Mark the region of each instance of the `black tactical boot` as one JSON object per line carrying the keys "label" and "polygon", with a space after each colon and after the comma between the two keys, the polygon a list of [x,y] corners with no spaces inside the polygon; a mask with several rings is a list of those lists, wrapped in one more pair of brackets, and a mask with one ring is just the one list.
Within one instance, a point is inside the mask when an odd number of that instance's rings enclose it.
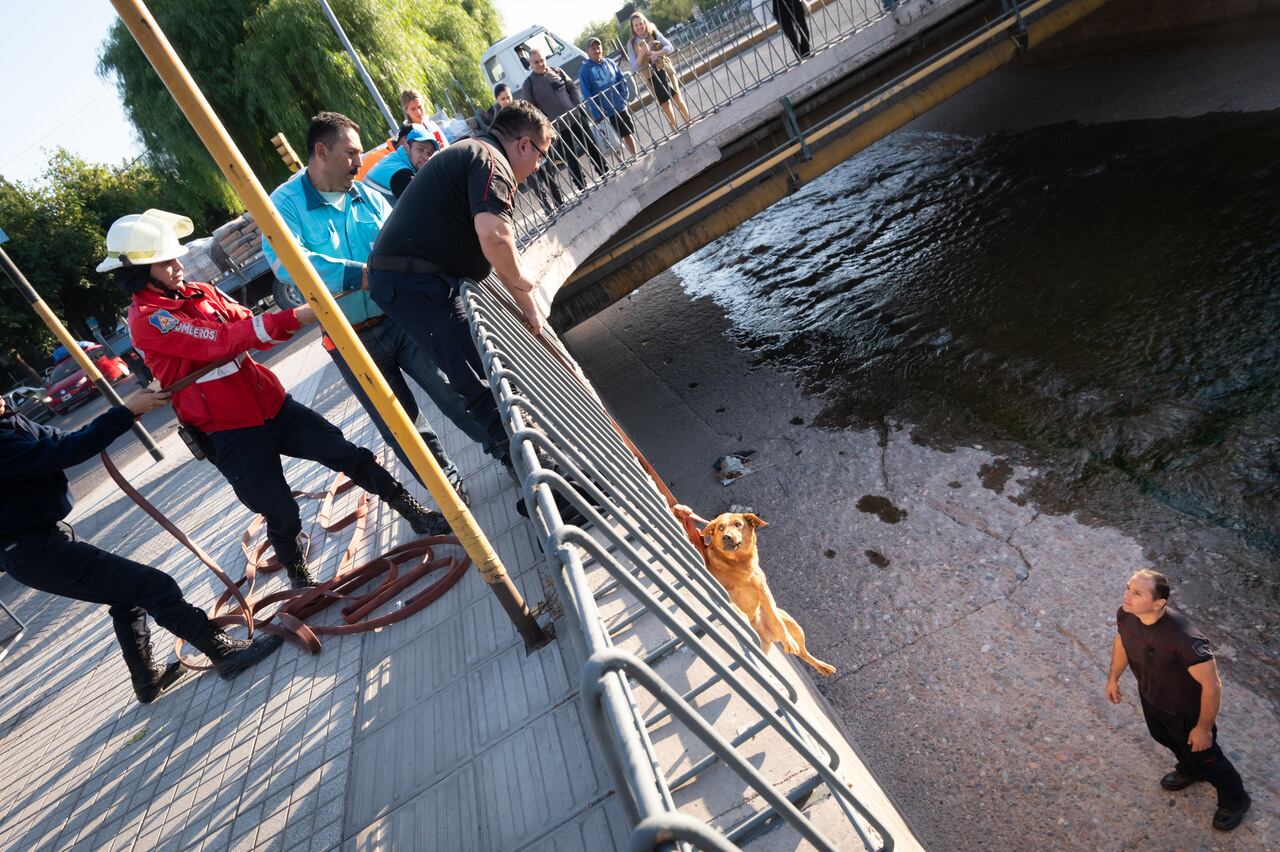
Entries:
{"label": "black tactical boot", "polygon": [[159,666],[154,661],[149,644],[145,649],[138,649],[133,654],[126,650],[123,655],[130,672],[132,685],[139,703],[149,704],[170,688],[185,675],[186,669],[176,660],[166,666]]}
{"label": "black tactical boot", "polygon": [[304,533],[299,533],[296,540],[295,545],[297,555],[291,563],[285,564],[286,572],[292,588],[298,589],[316,586],[318,581],[308,565],[309,545],[309,537]]}
{"label": "black tactical boot", "polygon": [[388,505],[407,520],[417,535],[447,535],[451,533],[451,528],[442,514],[437,511],[428,509],[419,502],[401,485],[398,492],[387,499]]}
{"label": "black tactical boot", "polygon": [[229,680],[242,671],[252,666],[278,649],[283,642],[279,637],[257,634],[253,640],[240,640],[231,638],[211,621],[198,638],[190,643],[207,656],[217,673],[224,679]]}

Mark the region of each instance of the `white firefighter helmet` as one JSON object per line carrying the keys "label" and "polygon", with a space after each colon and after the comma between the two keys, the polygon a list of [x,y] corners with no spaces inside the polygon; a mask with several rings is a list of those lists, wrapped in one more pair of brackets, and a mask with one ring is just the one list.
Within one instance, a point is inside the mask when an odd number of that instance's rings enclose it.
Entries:
{"label": "white firefighter helmet", "polygon": [[179,243],[180,239],[190,235],[194,229],[192,221],[187,217],[156,209],[150,209],[143,213],[123,216],[112,224],[106,236],[107,256],[95,269],[99,272],[107,272],[130,266],[147,265],[180,257],[187,253],[187,248]]}

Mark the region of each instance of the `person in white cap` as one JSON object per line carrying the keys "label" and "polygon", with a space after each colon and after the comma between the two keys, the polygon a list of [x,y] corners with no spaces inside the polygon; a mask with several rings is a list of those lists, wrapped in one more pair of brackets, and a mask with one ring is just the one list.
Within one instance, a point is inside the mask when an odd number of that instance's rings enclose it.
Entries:
{"label": "person in white cap", "polygon": [[180,258],[187,251],[178,241],[193,231],[191,219],[163,211],[151,210],[117,219],[107,234],[108,256],[96,269],[114,272],[116,286],[131,296],[128,324],[134,345],[165,389],[200,370],[199,377],[173,392],[172,403],[179,420],[202,442],[207,456],[231,484],[242,504],[266,518],[269,541],[294,587],[315,585],[316,579],[307,564],[307,543],[302,533],[299,507],[283,474],[281,454],[315,461],[345,474],[361,488],[384,499],[420,535],[448,534],[449,526],[441,514],[425,508],[375,460],[373,453],[348,441],[338,428],[288,395],[276,375],[249,357],[250,350],[267,349],[290,338],[300,327],[316,320],[310,305],[256,315],[211,285],[186,281]]}

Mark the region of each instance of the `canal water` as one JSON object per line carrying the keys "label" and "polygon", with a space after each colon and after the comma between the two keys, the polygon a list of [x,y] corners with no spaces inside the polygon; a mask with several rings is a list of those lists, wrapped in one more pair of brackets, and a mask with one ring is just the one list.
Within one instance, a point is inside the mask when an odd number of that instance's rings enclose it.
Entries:
{"label": "canal water", "polygon": [[[910,422],[919,439],[943,447],[960,443],[1015,447],[1042,471],[1030,494],[1044,506],[1138,526],[1154,550],[1189,524],[1254,555],[1249,561],[1274,575],[1280,546],[1280,111],[1089,124],[1068,123],[978,138],[939,132],[898,132],[680,264],[675,270],[692,296],[714,299],[727,313],[737,342],[759,360],[792,369],[826,405],[820,425],[835,429]],[[1134,490],[1150,498],[1160,511],[1134,510]]]}

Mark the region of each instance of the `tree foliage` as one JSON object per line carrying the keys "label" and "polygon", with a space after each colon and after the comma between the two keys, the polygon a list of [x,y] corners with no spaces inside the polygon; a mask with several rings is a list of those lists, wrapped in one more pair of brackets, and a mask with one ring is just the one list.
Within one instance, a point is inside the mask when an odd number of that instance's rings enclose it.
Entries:
{"label": "tree foliage", "polygon": [[[309,117],[322,109],[345,113],[361,125],[364,144],[371,147],[387,133],[386,123],[368,95],[357,72],[315,0],[151,0],[150,10],[263,185],[270,189],[289,176],[268,139],[283,131],[301,156]],[[490,0],[330,0],[332,8],[385,100],[398,119],[398,92],[406,86],[420,90],[432,103],[460,106],[460,93],[483,104],[489,100],[478,62],[483,50],[501,37],[500,19]],[[239,209],[220,172],[122,23],[116,22],[102,48],[98,72],[116,80],[127,113],[150,154],[152,165],[161,173],[179,175],[206,201]]]}
{"label": "tree foliage", "polygon": [[690,0],[653,0],[647,7],[645,13],[654,23],[660,31],[664,32],[677,24],[685,22],[692,18],[694,3]]}
{"label": "tree foliage", "polygon": [[[0,219],[11,241],[3,246],[53,312],[80,338],[90,338],[86,317],[95,316],[108,325],[123,311],[128,301],[103,274],[92,271],[105,255],[105,232],[118,217],[153,207],[172,210],[183,209],[185,189],[138,163],[113,167],[91,164],[61,149],[53,154],[40,181],[12,183],[0,179]],[[56,344],[52,335],[15,289],[4,281],[0,305],[0,340],[6,355],[15,351],[32,364],[42,363]],[[191,209],[185,210],[205,230],[221,211],[215,209]]]}
{"label": "tree foliage", "polygon": [[588,44],[592,38],[598,38],[602,40],[604,53],[607,55],[616,49],[615,43],[620,40],[624,43],[629,39],[625,26],[614,18],[606,18],[589,23],[582,31],[575,41],[578,47],[585,51]]}

